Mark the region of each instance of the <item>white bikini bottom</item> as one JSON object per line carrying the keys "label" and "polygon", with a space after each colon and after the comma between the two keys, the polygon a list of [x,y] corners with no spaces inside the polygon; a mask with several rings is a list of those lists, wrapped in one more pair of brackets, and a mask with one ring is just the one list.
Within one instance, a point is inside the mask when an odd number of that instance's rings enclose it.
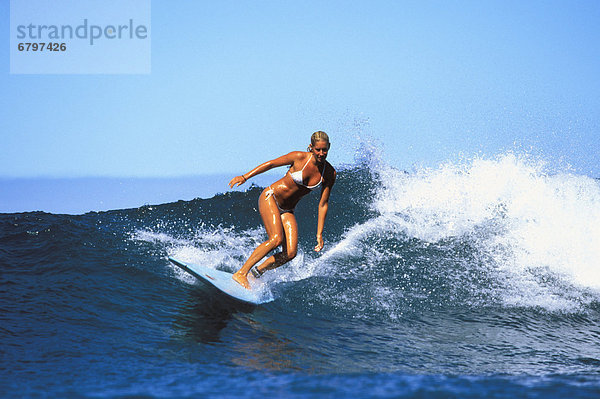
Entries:
{"label": "white bikini bottom", "polygon": [[269,187],[265,194],[265,199],[267,200],[272,196],[275,201],[277,207],[281,214],[288,213],[294,213],[294,209],[287,210],[281,208],[274,193],[274,191],[272,187],[270,185]]}

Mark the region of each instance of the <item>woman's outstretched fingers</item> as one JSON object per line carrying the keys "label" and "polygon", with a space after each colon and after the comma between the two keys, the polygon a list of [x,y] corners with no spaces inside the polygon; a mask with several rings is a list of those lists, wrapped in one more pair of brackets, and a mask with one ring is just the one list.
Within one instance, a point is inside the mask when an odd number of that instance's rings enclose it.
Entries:
{"label": "woman's outstretched fingers", "polygon": [[229,187],[232,188],[236,186],[239,186],[245,182],[245,181],[242,176],[235,176],[229,183]]}

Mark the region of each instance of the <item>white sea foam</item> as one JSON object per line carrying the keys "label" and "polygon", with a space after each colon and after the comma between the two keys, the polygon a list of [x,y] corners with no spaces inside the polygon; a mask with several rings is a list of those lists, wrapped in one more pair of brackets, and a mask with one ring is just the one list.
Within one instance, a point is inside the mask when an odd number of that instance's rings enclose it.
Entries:
{"label": "white sea foam", "polygon": [[424,169],[408,174],[378,163],[376,172],[382,183],[372,207],[380,215],[349,230],[342,239],[317,262],[315,268],[319,269],[335,263],[335,259],[368,252],[369,243],[364,240],[374,235],[394,237],[401,233],[406,239],[415,238],[426,244],[466,237],[473,243],[482,262],[475,262],[468,267],[485,267],[484,272],[496,281],[495,295],[507,306],[538,306],[548,310],[571,310],[598,298],[600,290],[600,186],[597,180],[569,173],[547,174],[544,163],[509,153],[493,159],[476,159],[458,164],[448,163],[433,169]]}
{"label": "white sea foam", "polygon": [[145,230],[138,230],[131,235],[133,240],[149,242],[164,245],[167,250],[168,256],[172,256],[186,262],[202,264],[232,272],[239,268],[241,260],[248,257],[252,249],[262,241],[262,229],[254,229],[239,231],[231,228],[199,226],[189,238],[175,237],[168,233]]}
{"label": "white sea foam", "polygon": [[[238,270],[242,264],[250,255],[252,251],[264,238],[262,229],[237,230],[233,228],[199,226],[190,238],[177,238],[163,232],[155,232],[147,230],[138,230],[132,236],[133,240],[148,242],[165,245],[167,255],[188,263],[204,265],[216,269],[227,271],[232,273]],[[273,299],[268,279],[253,280],[253,289],[258,290],[263,300],[267,302]],[[198,283],[194,277],[175,266],[167,262],[169,268],[177,278],[189,284]]]}

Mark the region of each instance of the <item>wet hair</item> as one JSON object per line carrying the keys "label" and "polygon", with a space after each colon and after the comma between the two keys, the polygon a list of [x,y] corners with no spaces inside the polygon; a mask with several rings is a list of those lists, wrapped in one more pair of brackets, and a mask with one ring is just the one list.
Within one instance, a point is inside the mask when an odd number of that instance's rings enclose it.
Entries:
{"label": "wet hair", "polygon": [[309,148],[309,150],[319,141],[323,141],[327,142],[328,146],[330,146],[330,143],[328,135],[323,131],[317,131],[312,134],[311,139],[311,144]]}

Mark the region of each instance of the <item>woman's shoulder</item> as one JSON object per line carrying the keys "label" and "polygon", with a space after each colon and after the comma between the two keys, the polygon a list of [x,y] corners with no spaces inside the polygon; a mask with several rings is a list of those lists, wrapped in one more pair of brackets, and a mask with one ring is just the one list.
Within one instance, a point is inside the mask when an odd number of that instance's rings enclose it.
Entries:
{"label": "woman's shoulder", "polygon": [[286,155],[298,161],[305,160],[310,154],[310,152],[300,151],[293,151],[289,153]]}
{"label": "woman's shoulder", "polygon": [[288,154],[288,156],[293,162],[291,163],[297,163],[294,167],[301,168],[307,162],[311,154],[310,152],[300,151],[293,151]]}
{"label": "woman's shoulder", "polygon": [[301,151],[292,151],[274,160],[277,165],[277,166],[288,165],[293,165],[298,162],[300,162],[305,159],[306,155],[306,153]]}

